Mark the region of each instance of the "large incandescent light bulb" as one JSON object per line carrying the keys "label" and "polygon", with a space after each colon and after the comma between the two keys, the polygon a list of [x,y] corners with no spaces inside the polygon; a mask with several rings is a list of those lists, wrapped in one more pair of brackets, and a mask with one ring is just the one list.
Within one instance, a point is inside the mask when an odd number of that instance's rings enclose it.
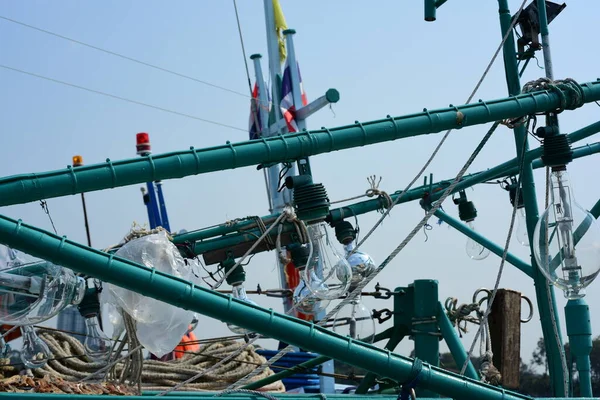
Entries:
{"label": "large incandescent light bulb", "polygon": [[370,343],[374,342],[375,330],[375,323],[372,314],[360,300],[360,296],[349,302],[336,313],[333,324],[333,331],[339,334],[350,337],[354,339]]}
{"label": "large incandescent light bulb", "polygon": [[310,225],[307,228],[312,246],[312,252],[304,271],[303,277],[310,291],[318,298],[324,300],[331,300],[336,299],[346,293],[350,285],[352,277],[352,271],[348,261],[336,248],[333,241],[334,236],[328,232],[326,223],[321,222],[316,224]]}
{"label": "large incandescent light bulb", "polygon": [[44,366],[51,357],[51,353],[46,343],[38,337],[33,327],[26,325],[21,327],[23,342],[21,353],[21,359],[26,368],[32,369]]}
{"label": "large incandescent light bulb", "polygon": [[[300,271],[301,279],[295,289],[292,297],[294,308],[303,314],[312,315],[316,315],[327,308],[330,302],[329,300],[323,300],[315,296],[314,292],[327,292],[328,288],[316,275],[309,281],[316,286],[309,290],[308,284],[304,278],[304,273],[307,264],[312,252],[312,247],[311,243],[303,244],[296,243],[287,247],[290,252],[291,259],[295,267]],[[310,274],[316,274],[314,270]]]}
{"label": "large incandescent light bulb", "polygon": [[[474,224],[474,221],[477,216],[477,211],[473,202],[468,200],[464,191],[459,191],[459,198],[453,199],[454,203],[458,205],[459,214],[459,218],[463,221],[467,223],[471,230],[476,231]],[[474,260],[482,260],[488,257],[490,253],[489,249],[476,242],[475,240],[468,238],[466,245],[466,252],[469,257]]]}
{"label": "large incandescent light bulb", "polygon": [[533,239],[533,249],[539,268],[549,281],[564,291],[565,297],[572,299],[582,298],[585,294],[585,289],[596,277],[600,271],[600,226],[592,214],[581,207],[575,200],[566,169],[563,165],[562,167],[552,167],[551,182],[551,202],[536,224]]}
{"label": "large incandescent light bulb", "polygon": [[[254,301],[250,300],[242,283],[232,286],[232,293],[233,297],[237,299],[245,302],[252,305],[258,305]],[[241,327],[228,323],[227,326],[232,332],[237,334],[244,335],[251,333],[251,331]]]}

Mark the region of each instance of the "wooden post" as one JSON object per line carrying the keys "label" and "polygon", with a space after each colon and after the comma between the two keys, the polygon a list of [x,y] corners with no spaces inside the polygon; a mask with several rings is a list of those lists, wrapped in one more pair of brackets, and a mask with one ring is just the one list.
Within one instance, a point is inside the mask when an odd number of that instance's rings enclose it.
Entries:
{"label": "wooden post", "polygon": [[502,376],[502,387],[509,389],[518,389],[519,385],[520,367],[520,349],[521,307],[521,293],[519,292],[507,289],[499,289],[495,297],[488,320],[490,329],[494,365],[500,372]]}

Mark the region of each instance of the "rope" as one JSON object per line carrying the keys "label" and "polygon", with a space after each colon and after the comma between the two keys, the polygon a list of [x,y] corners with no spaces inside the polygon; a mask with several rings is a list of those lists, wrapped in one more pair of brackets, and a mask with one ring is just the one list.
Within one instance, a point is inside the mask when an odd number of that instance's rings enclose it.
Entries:
{"label": "rope", "polygon": [[[382,178],[381,176],[377,182],[375,174],[366,178],[370,186],[370,188],[366,190],[364,194],[359,195],[344,199],[335,201],[329,203],[332,204],[342,203],[346,202],[359,199],[365,197],[371,197],[378,196],[383,202],[383,208],[388,209],[392,207],[393,201],[391,197],[388,193],[384,191],[379,189],[379,185],[381,182]],[[384,211],[380,210],[382,212]]]}
{"label": "rope", "polygon": [[[439,199],[432,206],[430,210],[428,210],[423,218],[409,234],[385,260],[380,265],[380,266],[364,279],[353,291],[320,321],[317,325],[321,326],[334,316],[343,307],[359,295],[362,291],[379,272],[385,268],[422,228],[433,214],[440,208],[443,202],[452,192],[460,180],[496,129],[500,123],[496,121],[492,126],[481,141],[458,174]],[[269,360],[269,362],[257,369],[240,381],[231,386],[227,389],[232,389],[242,386],[257,374],[261,373],[263,369],[268,367],[280,359],[286,354],[293,350],[293,346],[289,345]]]}
{"label": "rope", "polygon": [[[360,247],[372,234],[389,214],[391,210],[404,196],[419,178],[420,178],[436,156],[439,151],[453,129],[451,127],[444,135],[429,158],[418,173],[408,185],[391,204],[389,208],[385,211],[377,222],[365,236],[357,245],[353,251],[356,252]],[[523,0],[523,1],[510,26],[487,66],[478,82],[465,103],[465,104],[469,104],[479,89],[486,77],[514,27],[524,7],[527,0]]]}
{"label": "rope", "polygon": [[[229,383],[234,382],[252,370],[255,366],[244,363],[250,361],[256,364],[263,364],[266,359],[254,351],[254,347],[249,347],[236,341],[225,341],[206,345],[198,352],[189,352],[181,359],[169,361],[146,360],[140,376],[140,386],[145,390],[162,390],[176,386],[183,380],[202,372],[204,378],[199,382],[188,386],[189,390],[198,391],[211,391],[224,389]],[[104,368],[102,363],[88,362],[83,345],[76,339],[65,333],[44,331],[40,333],[40,337],[47,343],[51,351],[57,358],[51,360],[43,367],[33,370],[34,374],[39,377],[49,376],[71,382],[89,380],[91,376],[98,376]],[[282,382],[278,381],[268,386],[266,390],[282,392],[284,388]],[[126,362],[119,361],[114,367],[117,374],[123,374],[127,369]],[[274,371],[269,370],[256,379],[260,379],[272,375]]]}
{"label": "rope", "polygon": [[479,324],[480,319],[471,315],[472,313],[480,310],[480,307],[478,303],[462,304],[457,307],[458,301],[455,297],[448,297],[445,304],[446,313],[453,326],[457,327],[459,331],[459,336],[462,338],[463,333],[467,333],[467,322]]}
{"label": "rope", "polygon": [[[552,301],[552,289],[548,280],[544,279],[544,284],[548,299],[548,303],[552,328],[554,337],[556,343],[561,343],[558,326],[556,321],[555,314],[554,305]],[[569,379],[569,375],[565,352],[563,347],[559,346],[561,365],[564,383],[564,395],[568,397]],[[545,199],[545,209],[547,209],[549,205],[550,193],[550,168],[546,166]],[[545,254],[549,254],[548,249],[549,244],[548,241],[549,236],[546,230]],[[548,216],[547,214],[545,224],[548,230]]]}
{"label": "rope", "polygon": [[231,390],[226,390],[219,393],[214,397],[219,397],[227,394],[236,393],[244,393],[263,397],[270,400],[279,400],[279,399],[272,395],[258,391],[246,389],[235,389]]}
{"label": "rope", "polygon": [[560,102],[560,106],[553,112],[557,114],[565,110],[573,110],[584,105],[585,94],[581,85],[571,78],[567,78],[563,80],[554,80],[544,77],[526,83],[523,87],[522,93],[527,93],[547,90],[553,92],[559,96]]}
{"label": "rope", "polygon": [[221,286],[228,276],[236,270],[240,265],[269,234],[273,228],[279,224],[284,219],[292,221],[296,219],[294,211],[291,207],[285,207],[283,211],[271,225],[263,233],[255,242],[235,264],[232,268],[225,273],[216,283],[211,289],[215,289]]}
{"label": "rope", "polygon": [[460,373],[462,376],[465,372],[473,351],[475,344],[482,332],[488,321],[488,317],[491,311],[492,305],[496,295],[502,276],[504,267],[508,253],[509,248],[516,217],[520,194],[521,194],[521,181],[525,158],[524,157],[525,151],[527,147],[527,134],[523,134],[523,142],[521,146],[521,154],[518,156],[520,160],[516,192],[511,219],[500,264],[497,275],[494,287],[488,301],[487,307],[481,319],[481,322],[471,345],[466,359],[461,369]]}

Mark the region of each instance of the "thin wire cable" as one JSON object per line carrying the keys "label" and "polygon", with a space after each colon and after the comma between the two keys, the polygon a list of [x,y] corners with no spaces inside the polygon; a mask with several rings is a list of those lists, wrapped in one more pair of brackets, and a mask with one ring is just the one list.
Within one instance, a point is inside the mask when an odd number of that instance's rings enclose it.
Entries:
{"label": "thin wire cable", "polygon": [[[401,192],[394,202],[385,211],[380,218],[367,234],[362,239],[353,250],[355,253],[360,247],[380,225],[389,214],[394,206],[401,200],[408,191],[421,176],[429,166],[454,128],[450,128],[444,135],[425,164],[414,178],[405,189],[405,190]],[[527,0],[523,0],[523,1],[510,26],[483,73],[467,100],[465,104],[469,104],[479,89],[486,77],[514,27],[517,22],[518,18],[524,7]]]}
{"label": "thin wire cable", "polygon": [[[422,228],[430,218],[441,206],[443,202],[452,192],[460,180],[487,142],[497,127],[499,126],[500,122],[495,122],[486,134],[457,175],[452,183],[426,213],[423,218],[408,235],[380,265],[378,268],[369,275],[343,300],[320,321],[316,326],[322,326],[338,312],[343,307],[359,295],[366,285],[370,283],[402,250]],[[237,388],[244,384],[257,375],[261,373],[267,368],[292,350],[293,346],[289,345],[272,358],[267,362],[234,384],[227,388],[227,390]]]}
{"label": "thin wire cable", "polygon": [[521,178],[525,162],[525,158],[524,156],[527,144],[527,134],[523,134],[524,138],[521,148],[517,184],[514,203],[508,232],[494,287],[490,296],[487,302],[487,306],[478,329],[472,342],[465,361],[461,368],[460,374],[463,376],[469,363],[477,341],[487,323],[488,319],[502,276],[505,263],[507,257],[517,212],[518,204],[521,193]]}
{"label": "thin wire cable", "polygon": [[67,82],[41,75],[30,72],[20,69],[1,64],[0,67],[9,70],[52,82],[57,83],[89,92],[130,103],[173,114],[215,125],[224,127],[240,131],[247,132],[247,129],[244,129],[214,121],[188,114],[172,110],[131,99],[115,95],[105,92],[85,87]]}
{"label": "thin wire cable", "polygon": [[[544,278],[545,284],[545,289],[547,294],[550,317],[554,338],[557,344],[561,343],[558,327],[555,317],[554,305],[552,301],[552,290],[548,281]],[[564,348],[559,348],[559,353],[561,361],[561,367],[563,375],[564,391],[563,396],[568,397],[569,387],[569,376],[567,363]],[[549,208],[550,192],[550,168],[546,166],[545,198],[545,210]],[[549,254],[548,249],[549,245],[548,240],[548,215],[547,213],[545,226],[546,226],[545,254]]]}
{"label": "thin wire cable", "polygon": [[[408,243],[420,230],[424,226],[436,210],[440,207],[442,203],[450,194],[473,161],[483,146],[500,123],[496,122],[484,137],[475,151],[461,170],[454,181],[446,190],[440,198],[426,214],[422,220],[407,237],[388,257],[381,265],[361,282],[353,292],[349,294],[347,298],[338,304],[322,321],[326,321],[334,315],[345,305],[356,297],[362,290]],[[383,214],[378,221],[356,247],[354,251],[369,237],[382,222],[391,210],[424,172],[436,155],[445,141],[452,129],[450,129],[445,134],[424,166],[406,188]],[[515,17],[492,58],[468,99],[466,103],[470,102],[483,82],[498,55],[513,29],[519,16],[523,9],[527,0],[523,1]],[[261,367],[256,369],[245,377],[227,389],[237,388],[261,372],[293,349],[293,346],[287,346]]]}
{"label": "thin wire cable", "polygon": [[95,46],[66,36],[19,21],[0,15],[0,19],[1,19],[53,36],[65,40],[117,57],[148,67],[170,74],[202,84],[247,98],[248,96],[240,92],[230,89],[187,75],[149,63],[118,53]]}

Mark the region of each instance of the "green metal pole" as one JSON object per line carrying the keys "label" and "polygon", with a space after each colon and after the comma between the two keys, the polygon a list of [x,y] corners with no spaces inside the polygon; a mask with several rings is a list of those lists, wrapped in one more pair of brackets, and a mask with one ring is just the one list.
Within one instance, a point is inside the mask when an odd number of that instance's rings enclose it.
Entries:
{"label": "green metal pole", "polygon": [[[395,118],[389,117],[384,119],[329,129],[324,129],[261,139],[197,150],[193,148],[189,150],[118,161],[108,160],[104,163],[35,174],[23,174],[0,179],[0,206],[25,203],[50,198],[118,187],[152,181],[179,178],[191,175],[255,165],[287,161],[329,152],[427,134],[436,133],[452,128],[461,128],[506,119],[512,119],[556,109],[560,104],[561,97],[557,92],[541,91],[497,100],[483,101],[471,104],[431,111],[427,111]],[[600,80],[583,85],[584,103],[600,100]],[[574,99],[570,92],[562,92],[570,105]]]}
{"label": "green metal pole", "polygon": [[[562,342],[558,316],[553,287],[549,287],[548,283],[538,267],[535,258],[532,253],[531,262],[533,270],[537,302],[548,359],[550,378],[553,384],[554,395],[568,395],[569,377],[563,369],[561,360]],[[498,0],[502,37],[509,35],[503,47],[504,63],[509,94],[514,96],[521,94],[521,86],[518,71],[514,36],[513,32],[509,32],[512,20],[507,0]],[[539,214],[535,190],[535,183],[531,164],[524,164],[521,179],[522,186],[521,195],[524,201],[526,214],[526,219],[530,243],[533,243],[533,233],[538,220]],[[522,151],[528,151],[527,134],[526,127],[521,124],[514,129],[515,142],[518,160],[522,155]],[[553,320],[556,325],[556,334],[553,328]]]}
{"label": "green metal pole", "polygon": [[[500,257],[503,255],[504,249],[500,246],[486,238],[477,232],[469,228],[469,226],[454,218],[442,210],[439,209],[433,214],[449,225],[488,249],[492,252]],[[534,272],[532,266],[528,264],[511,253],[508,253],[506,261],[513,265],[528,276],[533,278]]]}
{"label": "green metal pole", "polygon": [[[392,334],[389,339],[388,344],[387,342],[383,350],[393,351],[400,342],[404,339],[405,335],[399,327],[394,326],[392,329]],[[365,376],[356,389],[355,393],[360,395],[361,394],[366,394],[376,381],[377,375],[369,371]]]}
{"label": "green metal pole", "polygon": [[[462,366],[467,360],[467,352],[456,334],[456,332],[441,303],[438,303],[437,318],[438,316],[438,324],[443,337],[454,359],[457,366]],[[464,371],[466,376],[473,379],[480,379],[480,378],[470,359],[467,364],[467,369]]]}
{"label": "green metal pole", "polygon": [[590,319],[589,307],[584,299],[568,300],[565,309],[565,315],[567,332],[570,346],[571,356],[575,359],[579,377],[580,394],[585,397],[593,397],[592,389],[590,356],[592,349],[592,329]]}
{"label": "green metal pole", "polygon": [[[221,249],[256,240],[262,233],[253,219],[232,224],[222,225],[206,229],[184,233],[173,237],[173,244],[187,244],[196,256],[208,252]],[[486,171],[476,173],[466,176],[463,181],[456,186],[454,192],[465,189],[481,182],[517,174],[519,167],[511,165],[518,163],[516,159],[499,165]],[[330,210],[328,221],[335,223],[347,218],[367,213],[384,207],[383,199],[376,199],[359,202],[335,209]],[[439,198],[440,189],[444,189],[451,184],[451,180],[437,182],[433,186],[425,185],[412,189],[400,200],[398,204],[423,198],[430,191],[434,191],[430,198],[432,202]],[[595,143],[574,149],[572,157],[577,158],[586,156],[600,152],[600,143]],[[508,261],[519,268],[526,268],[529,272],[525,271],[530,277],[534,277],[529,265],[517,259],[509,253]],[[485,246],[501,257],[503,249],[483,238],[493,247]],[[276,219],[276,214],[262,217],[263,222],[268,226]],[[535,159],[532,164],[534,169],[544,167],[541,159]],[[284,225],[283,233],[291,232],[295,229],[290,225]],[[403,191],[397,191],[391,195],[393,202]],[[532,155],[537,149],[527,152]],[[182,255],[187,256],[183,249]],[[275,237],[276,232],[270,236]],[[116,251],[118,247],[110,251]],[[452,222],[447,222],[452,226]],[[458,223],[462,228],[462,223]]]}
{"label": "green metal pole", "polygon": [[0,215],[0,242],[13,248],[99,279],[164,302],[251,330],[258,333],[370,371],[387,378],[403,383],[419,376],[419,386],[453,398],[475,398],[483,400],[500,400],[529,399],[529,397],[495,387],[464,377],[449,373],[436,367],[379,349],[375,346],[333,333],[312,323],[244,302],[195,285],[187,281],[88,247],[38,228],[33,227]]}
{"label": "green metal pole", "polygon": [[[414,295],[412,329],[411,333],[413,336],[415,344],[415,357],[435,366],[439,366],[439,343],[437,318],[439,301],[438,298],[438,282],[435,280],[417,280],[411,285],[414,289]],[[438,397],[432,391],[418,389],[416,393],[418,397]]]}

